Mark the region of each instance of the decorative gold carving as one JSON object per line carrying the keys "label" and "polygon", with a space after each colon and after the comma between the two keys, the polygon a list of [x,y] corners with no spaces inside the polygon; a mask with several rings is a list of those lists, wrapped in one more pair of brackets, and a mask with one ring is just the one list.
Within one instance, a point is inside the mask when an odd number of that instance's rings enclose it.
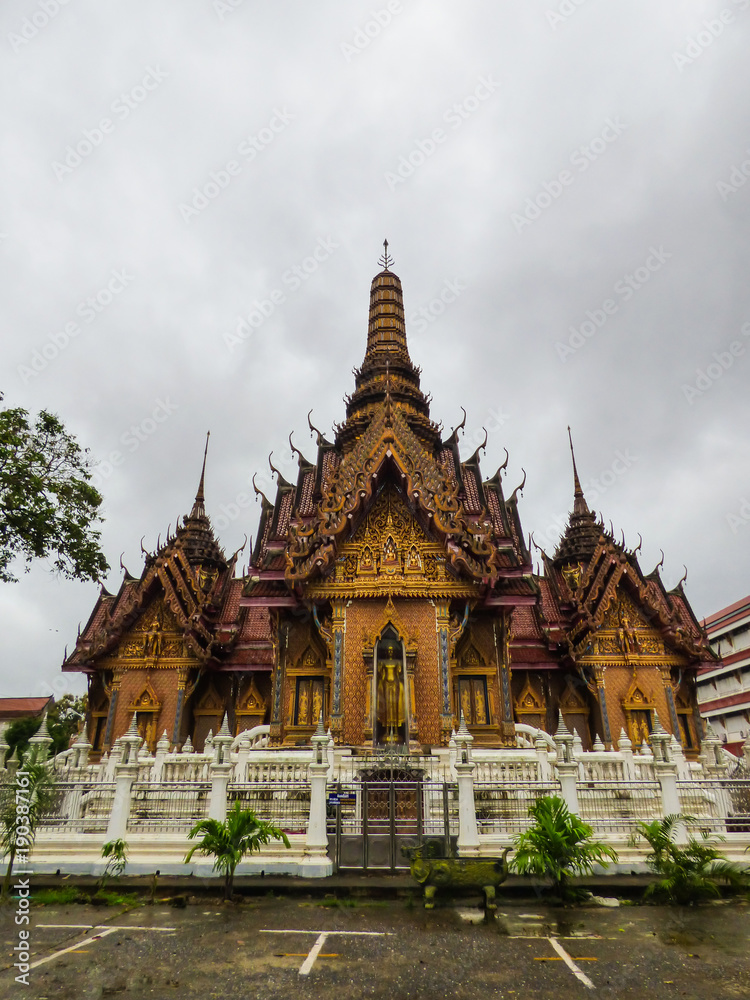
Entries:
{"label": "decorative gold carving", "polygon": [[161,704],[150,682],[147,682],[139,696],[127,706],[129,712],[157,712],[161,709]]}

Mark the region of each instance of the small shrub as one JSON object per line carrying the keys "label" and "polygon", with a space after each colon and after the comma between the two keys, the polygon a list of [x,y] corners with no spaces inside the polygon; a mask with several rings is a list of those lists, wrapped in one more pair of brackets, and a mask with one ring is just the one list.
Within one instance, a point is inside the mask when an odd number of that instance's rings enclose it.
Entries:
{"label": "small shrub", "polygon": [[675,840],[680,822],[689,825],[693,818],[673,814],[662,820],[639,823],[635,838],[644,838],[652,849],[646,860],[648,867],[659,878],[648,886],[645,895],[678,905],[684,905],[720,896],[722,885],[734,890],[746,889],[750,883],[747,869],[727,861],[710,839],[710,834],[703,831],[699,840],[690,835],[685,845],[678,845]]}
{"label": "small shrub", "polygon": [[529,814],[536,821],[528,830],[514,838],[515,856],[510,866],[521,874],[533,875],[549,879],[554,894],[564,902],[573,902],[581,898],[581,893],[569,885],[570,876],[592,873],[595,863],[607,867],[610,861],[616,861],[618,856],[612,847],[593,840],[593,829],[576,815],[570,812],[566,803],[559,796],[546,796],[537,800],[529,809]]}

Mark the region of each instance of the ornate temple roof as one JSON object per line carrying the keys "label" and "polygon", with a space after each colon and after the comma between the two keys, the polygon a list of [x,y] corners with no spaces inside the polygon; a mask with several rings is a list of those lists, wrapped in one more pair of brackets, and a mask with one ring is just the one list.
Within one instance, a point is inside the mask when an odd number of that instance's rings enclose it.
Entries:
{"label": "ornate temple roof", "polygon": [[191,511],[177,525],[173,535],[168,531],[165,543],[158,542],[155,552],[144,552],[144,567],[140,578],[131,577],[123,565],[124,579],[117,594],[109,594],[103,586],[88,622],[78,636],[75,649],[63,662],[63,671],[92,669],[97,661],[116,650],[118,644],[153,601],[162,596],[182,632],[188,650],[204,664],[216,667],[228,662],[243,666],[270,663],[271,644],[268,618],[240,607],[242,580],[233,578],[239,551],[227,558],[215,537],[211,523],[206,513],[204,489],[206,454],[204,454],[200,482]]}
{"label": "ornate temple roof", "polygon": [[333,444],[310,424],[317,436],[318,454],[314,464],[299,453],[299,472],[296,487],[277,474],[277,494],[273,503],[263,495],[258,537],[253,553],[246,597],[272,607],[295,604],[302,586],[331,572],[341,545],[356,532],[385,482],[395,483],[427,537],[444,545],[448,573],[484,588],[489,601],[513,597],[511,603],[536,602],[537,592],[517,508],[517,489],[507,501],[502,493],[501,470],[491,479],[483,482],[479,464],[479,450],[465,462],[461,461],[458,445],[459,426],[445,442],[430,417],[429,399],[421,390],[419,369],[415,367],[408,352],[401,281],[390,269],[386,247],[385,268],[372,280],[365,358],[355,373],[355,391],[346,401],[346,420],[337,427]]}
{"label": "ornate temple roof", "polygon": [[542,603],[539,613],[544,620],[550,637],[566,647],[572,657],[585,648],[589,636],[601,626],[618,593],[628,592],[654,628],[658,630],[672,649],[693,663],[714,658],[708,642],[685,596],[681,583],[668,592],[662,582],[658,566],[650,575],[643,575],[637,556],[641,546],[633,550],[626,548],[624,537],[619,543],[589,509],[580,484],[571,440],[574,486],[573,508],[566,528],[553,556],[542,553],[545,575],[542,587]]}

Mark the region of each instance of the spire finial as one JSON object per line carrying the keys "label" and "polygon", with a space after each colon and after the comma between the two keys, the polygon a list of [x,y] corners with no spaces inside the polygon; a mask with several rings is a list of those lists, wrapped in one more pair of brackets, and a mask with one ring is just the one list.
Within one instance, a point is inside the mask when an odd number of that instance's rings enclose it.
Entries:
{"label": "spire finial", "polygon": [[588,507],[583,492],[577,470],[571,431],[569,424],[567,428],[568,432],[571,452],[574,476],[574,514],[588,513]]}
{"label": "spire finial", "polygon": [[383,243],[384,251],[378,261],[378,263],[382,265],[384,270],[388,271],[390,267],[394,262],[393,258],[388,254],[388,241],[386,238]]}
{"label": "spire finial", "polygon": [[190,517],[205,517],[205,508],[204,504],[205,500],[204,491],[205,472],[210,435],[210,431],[207,431],[202,468],[199,484],[191,514]]}

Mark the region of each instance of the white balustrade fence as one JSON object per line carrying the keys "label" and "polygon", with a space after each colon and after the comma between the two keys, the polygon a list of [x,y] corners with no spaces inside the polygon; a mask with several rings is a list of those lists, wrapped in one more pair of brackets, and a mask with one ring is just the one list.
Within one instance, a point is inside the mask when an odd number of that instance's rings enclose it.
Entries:
{"label": "white balustrade fence", "polygon": [[[459,852],[492,855],[530,824],[529,809],[542,795],[561,795],[599,837],[630,851],[628,866],[642,861],[645,851],[632,845],[636,825],[675,813],[694,818],[697,830],[724,836],[726,852],[737,860],[750,841],[750,740],[740,760],[724,753],[717,738],[708,730],[699,760],[688,763],[679,744],[659,727],[649,747],[636,752],[623,732],[616,748],[583,751],[577,738],[561,728],[554,739],[527,726],[519,728],[516,748],[476,748],[465,726],[455,733],[449,746],[421,756],[401,747],[382,753],[354,755],[350,749],[334,747],[332,738],[319,730],[311,748],[268,747],[268,726],[232,738],[225,726],[199,754],[189,745],[171,750],[165,735],[151,755],[133,726],[98,763],[89,763],[91,748],[84,735],[68,750],[49,761],[56,788],[53,808],[41,821],[33,858],[40,867],[96,870],[102,843],[122,835],[139,859],[129,870],[145,869],[160,858],[162,870],[178,870],[190,845],[187,834],[200,819],[223,818],[236,801],[289,834],[292,850],[273,845],[255,866],[314,875],[330,874],[331,862],[318,833],[331,818],[328,796],[345,787],[360,787],[368,781],[419,782],[434,789],[450,788],[451,801],[461,799]],[[17,762],[0,771],[0,783],[13,783]],[[43,751],[51,740],[39,735],[34,738]],[[361,805],[348,801],[350,814],[357,815]],[[441,810],[442,795],[434,793]]]}

